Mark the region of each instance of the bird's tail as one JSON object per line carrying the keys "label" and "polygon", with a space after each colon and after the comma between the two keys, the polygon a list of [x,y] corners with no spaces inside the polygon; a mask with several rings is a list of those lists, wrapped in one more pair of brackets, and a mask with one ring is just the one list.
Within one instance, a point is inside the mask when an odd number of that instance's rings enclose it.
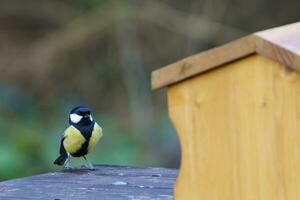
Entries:
{"label": "bird's tail", "polygon": [[54,162],[54,164],[59,165],[64,165],[65,161],[67,160],[68,156],[67,154],[61,154]]}

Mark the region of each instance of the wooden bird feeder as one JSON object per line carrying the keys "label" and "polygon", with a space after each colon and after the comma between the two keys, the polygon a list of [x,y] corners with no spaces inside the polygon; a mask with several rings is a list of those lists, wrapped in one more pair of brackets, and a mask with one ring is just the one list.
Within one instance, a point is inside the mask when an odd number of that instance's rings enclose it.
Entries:
{"label": "wooden bird feeder", "polygon": [[181,167],[175,187],[175,200],[300,200],[300,194],[300,34],[300,23],[292,24],[255,33],[224,45],[187,58],[152,72],[152,89],[158,89],[167,86],[169,115],[178,133],[182,154]]}

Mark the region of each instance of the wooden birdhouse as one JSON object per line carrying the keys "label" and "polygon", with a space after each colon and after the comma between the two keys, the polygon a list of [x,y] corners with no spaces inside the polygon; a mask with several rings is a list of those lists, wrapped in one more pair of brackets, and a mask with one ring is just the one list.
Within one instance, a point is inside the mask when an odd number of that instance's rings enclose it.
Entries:
{"label": "wooden birdhouse", "polygon": [[300,200],[300,194],[300,34],[300,23],[292,24],[255,33],[224,45],[192,56],[152,72],[152,89],[158,89],[167,86],[169,115],[177,131],[181,146],[181,166],[174,192],[176,200]]}

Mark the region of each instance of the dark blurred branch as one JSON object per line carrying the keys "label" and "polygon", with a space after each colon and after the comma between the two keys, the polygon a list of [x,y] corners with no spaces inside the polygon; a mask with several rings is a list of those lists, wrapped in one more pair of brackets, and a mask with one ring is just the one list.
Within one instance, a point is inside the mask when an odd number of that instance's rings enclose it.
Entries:
{"label": "dark blurred branch", "polygon": [[156,24],[173,31],[179,34],[185,35],[193,39],[208,41],[211,40],[215,33],[222,31],[222,34],[226,33],[225,37],[236,38],[245,34],[244,32],[236,28],[220,23],[208,19],[204,16],[193,14],[186,13],[175,9],[167,5],[157,1],[147,1],[147,2],[140,11],[139,18],[150,21]]}
{"label": "dark blurred branch", "polygon": [[1,0],[0,13],[0,18],[10,16],[18,17],[22,18],[31,18],[37,20],[51,23],[60,25],[65,24],[69,22],[77,16],[79,16],[81,12],[71,7],[64,3],[59,1],[25,0]]}
{"label": "dark blurred branch", "polygon": [[[126,9],[120,9],[120,7],[113,6],[99,10],[87,15],[85,15],[75,20],[63,29],[55,33],[41,41],[37,41],[37,44],[33,48],[38,50],[36,52],[38,56],[34,54],[34,58],[39,58],[43,63],[47,63],[45,61],[55,54],[73,47],[79,46],[87,41],[92,39],[91,35],[101,35],[101,32],[105,30],[105,27],[115,24],[122,23],[125,17],[130,17],[132,20],[135,15],[136,20],[145,20],[173,31],[179,34],[185,35],[193,39],[210,41],[216,32],[222,31],[222,33],[226,33],[226,35],[222,35],[225,40],[228,35],[233,38],[246,34],[237,29],[220,23],[214,22],[197,15],[191,15],[174,9],[164,4],[153,1],[149,1],[139,9],[135,6],[130,6]],[[186,27],[189,27],[187,32]]]}
{"label": "dark blurred branch", "polygon": [[118,52],[115,53],[119,58],[121,67],[123,72],[124,82],[128,95],[129,109],[131,120],[130,120],[135,133],[140,133],[146,130],[148,130],[153,122],[153,112],[151,109],[151,99],[149,89],[150,91],[149,82],[149,76],[146,71],[145,64],[143,61],[141,45],[137,39],[138,37],[138,30],[137,25],[139,20],[130,16],[128,16],[117,22],[120,22],[116,26],[115,33],[117,41],[118,48]]}
{"label": "dark blurred branch", "polygon": [[[22,71],[29,73],[33,73],[37,75],[35,80],[30,79],[31,83],[36,87],[38,82],[46,83],[48,76],[54,65],[53,61],[58,56],[73,49],[78,49],[86,43],[91,42],[95,39],[95,35],[99,39],[101,35],[105,36],[109,28],[122,23],[129,20],[140,23],[145,22],[152,23],[157,26],[172,31],[176,34],[184,35],[193,40],[210,41],[215,40],[215,34],[221,32],[220,41],[238,37],[245,33],[237,29],[208,19],[200,15],[186,13],[175,9],[158,1],[148,1],[141,6],[129,5],[126,8],[122,5],[109,4],[106,6],[75,18],[67,25],[62,28],[52,32],[41,39],[36,40],[25,52],[20,55],[24,58],[9,62],[9,66],[22,66],[21,70],[17,67],[12,71],[13,67],[8,72],[13,77],[14,72],[18,77]],[[122,33],[121,27],[119,32]],[[109,31],[113,31],[112,27]],[[162,42],[157,39],[157,42]]]}

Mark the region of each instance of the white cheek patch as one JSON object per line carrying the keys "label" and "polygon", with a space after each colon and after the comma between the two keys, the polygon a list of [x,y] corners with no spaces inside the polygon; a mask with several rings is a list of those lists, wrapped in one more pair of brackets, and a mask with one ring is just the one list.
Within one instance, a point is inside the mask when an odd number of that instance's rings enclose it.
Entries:
{"label": "white cheek patch", "polygon": [[70,118],[73,123],[78,123],[82,118],[82,116],[76,114],[72,114],[71,113]]}
{"label": "white cheek patch", "polygon": [[93,121],[92,115],[90,115],[90,121]]}

